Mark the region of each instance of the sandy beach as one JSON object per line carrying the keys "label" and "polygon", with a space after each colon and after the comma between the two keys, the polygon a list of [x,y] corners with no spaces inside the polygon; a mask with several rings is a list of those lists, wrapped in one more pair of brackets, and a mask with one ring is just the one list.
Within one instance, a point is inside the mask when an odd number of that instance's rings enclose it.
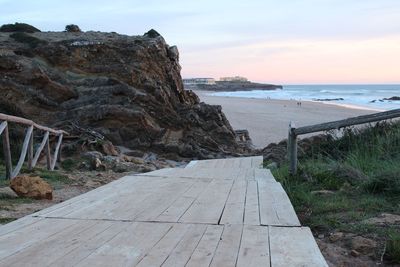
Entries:
{"label": "sandy beach", "polygon": [[314,102],[302,101],[302,105],[298,106],[296,101],[282,100],[260,99],[229,97],[211,96],[210,92],[202,91],[195,91],[203,102],[215,105],[221,105],[223,111],[234,129],[248,129],[254,145],[258,148],[262,148],[273,142],[278,142],[287,138],[288,126],[290,121],[294,121],[297,127],[332,121],[362,115],[378,112],[374,110],[358,109],[335,105]]}

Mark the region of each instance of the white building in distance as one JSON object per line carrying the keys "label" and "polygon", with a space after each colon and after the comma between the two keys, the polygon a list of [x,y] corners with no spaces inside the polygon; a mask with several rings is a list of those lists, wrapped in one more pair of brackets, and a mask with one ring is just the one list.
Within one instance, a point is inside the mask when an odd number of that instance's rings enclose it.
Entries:
{"label": "white building in distance", "polygon": [[235,76],[233,77],[222,77],[221,76],[220,81],[231,82],[247,82],[248,80],[247,78],[239,76]]}
{"label": "white building in distance", "polygon": [[206,84],[212,85],[215,84],[215,79],[213,78],[190,78],[188,79],[183,79],[183,84],[186,85]]}

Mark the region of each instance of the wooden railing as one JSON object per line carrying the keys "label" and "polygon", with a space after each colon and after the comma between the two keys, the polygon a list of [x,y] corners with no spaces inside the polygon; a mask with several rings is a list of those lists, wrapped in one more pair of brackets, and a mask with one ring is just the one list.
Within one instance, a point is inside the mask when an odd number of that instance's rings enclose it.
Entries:
{"label": "wooden railing", "polygon": [[315,125],[296,128],[294,123],[292,121],[289,125],[288,148],[289,170],[291,174],[296,174],[297,170],[298,161],[297,156],[297,136],[316,132],[327,131],[337,129],[350,126],[357,125],[391,119],[395,118],[400,117],[400,109],[395,109],[393,110],[366,115],[336,121],[318,124]]}
{"label": "wooden railing", "polygon": [[[14,116],[12,116],[0,113],[0,121],[2,121],[0,125],[0,135],[2,135],[3,150],[6,172],[6,179],[12,179],[18,175],[24,163],[27,155],[28,157],[28,168],[29,170],[33,169],[36,165],[42,151],[45,147],[46,154],[47,168],[49,170],[54,170],[59,153],[63,137],[64,134],[68,134],[67,132],[60,130],[56,130],[37,124],[30,120]],[[11,150],[8,127],[10,122],[27,125],[27,128],[21,152],[18,162],[14,169],[12,165]],[[33,134],[34,129],[40,130],[45,132],[43,139],[36,151],[34,151]],[[50,144],[50,135],[58,136],[58,139],[53,157],[51,157]]]}

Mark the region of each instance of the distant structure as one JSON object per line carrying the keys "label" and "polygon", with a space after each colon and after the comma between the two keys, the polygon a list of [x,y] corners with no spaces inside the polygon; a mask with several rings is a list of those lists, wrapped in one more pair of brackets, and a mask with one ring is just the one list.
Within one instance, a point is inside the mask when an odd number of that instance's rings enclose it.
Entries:
{"label": "distant structure", "polygon": [[248,80],[247,78],[239,76],[236,76],[232,77],[221,77],[219,81],[230,82],[247,82]]}
{"label": "distant structure", "polygon": [[214,78],[190,78],[188,79],[183,79],[183,84],[186,85],[192,85],[203,84],[214,85],[216,82]]}

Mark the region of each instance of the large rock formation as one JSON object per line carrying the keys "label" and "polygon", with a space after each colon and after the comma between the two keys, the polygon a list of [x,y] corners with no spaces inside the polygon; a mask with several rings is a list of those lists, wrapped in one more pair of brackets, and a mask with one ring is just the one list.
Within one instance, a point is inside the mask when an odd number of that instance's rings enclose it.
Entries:
{"label": "large rock formation", "polygon": [[179,55],[177,47],[167,45],[163,37],[152,30],[142,36],[129,36],[112,33],[90,32],[45,32],[23,33],[0,32],[0,112],[28,118],[40,123],[61,128],[72,123],[81,127],[88,127],[104,135],[115,144],[139,150],[178,155],[182,157],[208,158],[222,155],[244,152],[235,140],[235,133],[219,107],[199,103],[199,98],[193,92],[184,90],[180,74]]}

